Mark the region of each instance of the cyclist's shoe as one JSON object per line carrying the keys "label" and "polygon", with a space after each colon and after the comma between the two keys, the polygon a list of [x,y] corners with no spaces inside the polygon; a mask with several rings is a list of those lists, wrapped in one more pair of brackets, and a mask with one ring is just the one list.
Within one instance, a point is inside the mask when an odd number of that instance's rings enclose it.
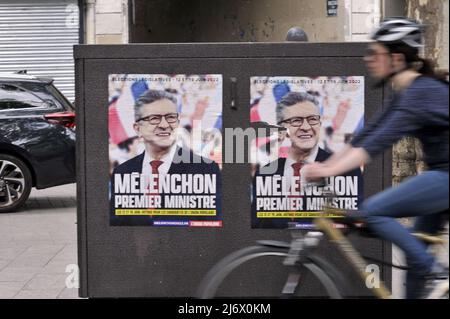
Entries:
{"label": "cyclist's shoe", "polygon": [[432,278],[439,279],[447,279],[449,275],[449,271],[448,267],[443,266],[441,263],[437,262],[435,262],[430,273],[430,277]]}
{"label": "cyclist's shoe", "polygon": [[431,272],[425,277],[425,281],[424,288],[422,292],[422,299],[434,299],[443,297],[445,293],[448,295],[448,288],[449,270],[438,263],[435,263]]}

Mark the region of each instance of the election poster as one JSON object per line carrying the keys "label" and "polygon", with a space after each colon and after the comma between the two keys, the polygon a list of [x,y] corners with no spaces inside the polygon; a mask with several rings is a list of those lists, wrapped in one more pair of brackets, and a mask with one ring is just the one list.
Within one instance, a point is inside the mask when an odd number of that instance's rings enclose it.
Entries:
{"label": "election poster", "polygon": [[110,181],[109,186],[110,226],[192,227],[222,227],[221,197],[222,135],[222,75],[214,74],[109,74],[108,124],[109,136],[109,155]]}
{"label": "election poster", "polygon": [[356,210],[362,201],[363,192],[362,167],[338,176],[327,178],[325,188],[304,180],[302,172],[306,164],[325,161],[334,153],[346,146],[364,125],[364,76],[326,76],[314,77],[256,76],[250,78],[250,122],[265,122],[278,129],[267,135],[254,139],[251,146],[252,156],[251,214],[252,228],[300,228],[307,229],[314,228],[313,218],[322,216],[323,209],[328,203],[330,191],[333,195],[332,206],[339,209]]}

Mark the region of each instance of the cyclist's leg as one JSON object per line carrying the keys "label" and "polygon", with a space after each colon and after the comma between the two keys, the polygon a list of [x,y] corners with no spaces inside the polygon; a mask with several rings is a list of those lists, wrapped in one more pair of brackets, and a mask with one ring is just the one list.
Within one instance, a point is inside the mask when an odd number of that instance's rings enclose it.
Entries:
{"label": "cyclist's leg", "polygon": [[449,211],[445,210],[439,213],[430,215],[420,216],[416,218],[415,223],[413,229],[414,232],[421,232],[429,234],[436,234],[446,225],[444,224],[448,221],[448,217]]}
{"label": "cyclist's leg", "polygon": [[369,215],[386,216],[397,218],[402,217],[409,217],[422,216],[441,212],[449,208],[449,198],[448,194],[449,188],[448,182],[449,178],[448,172],[429,171],[420,175],[409,178],[397,186],[389,188],[369,198],[363,202],[362,211],[369,207],[375,210]]}
{"label": "cyclist's leg", "polygon": [[408,299],[419,299],[422,297],[425,284],[426,284],[426,279],[424,275],[421,275],[409,270],[408,270],[406,274],[406,291],[405,298]]}
{"label": "cyclist's leg", "polygon": [[436,214],[448,208],[448,173],[430,171],[418,176],[412,177],[396,187],[391,188],[368,199],[362,204],[362,213],[368,226],[381,238],[391,241],[404,251],[411,268],[409,277],[413,280],[416,278],[422,278],[425,274],[429,272],[434,262],[434,257],[427,253],[425,244],[413,237],[408,230],[394,219],[400,217],[422,216]]}
{"label": "cyclist's leg", "polygon": [[[421,232],[431,234],[436,234],[446,225],[444,225],[448,220],[448,215],[450,211],[447,210],[434,214],[422,216],[417,217],[413,229],[414,232]],[[407,278],[406,295],[410,298],[419,298],[421,289],[425,283],[425,279],[422,277],[418,277],[412,272],[407,271]]]}

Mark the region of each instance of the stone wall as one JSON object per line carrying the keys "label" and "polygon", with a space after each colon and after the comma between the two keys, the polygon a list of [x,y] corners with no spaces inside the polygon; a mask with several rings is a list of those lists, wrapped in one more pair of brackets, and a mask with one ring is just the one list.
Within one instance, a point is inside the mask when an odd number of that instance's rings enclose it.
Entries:
{"label": "stone wall", "polygon": [[213,1],[195,0],[173,0],[169,1],[161,0],[148,1],[142,0],[135,0],[130,27],[130,42],[273,42],[284,41],[287,32],[291,26],[301,26],[307,33],[310,41],[317,42],[336,42],[345,40],[345,26],[346,16],[344,0],[338,0],[338,16],[329,18],[326,13],[326,1],[296,0],[217,0]]}

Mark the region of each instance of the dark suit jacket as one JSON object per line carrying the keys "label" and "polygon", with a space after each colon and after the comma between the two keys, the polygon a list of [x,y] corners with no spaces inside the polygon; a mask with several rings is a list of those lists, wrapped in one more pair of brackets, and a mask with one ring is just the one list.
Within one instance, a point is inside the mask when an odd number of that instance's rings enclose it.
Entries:
{"label": "dark suit jacket", "polygon": [[[270,163],[265,166],[260,168],[255,174],[252,185],[252,201],[251,210],[252,228],[288,228],[288,222],[293,222],[311,223],[313,219],[307,219],[303,218],[299,219],[283,218],[256,218],[256,212],[256,176],[268,176],[279,175],[283,177],[286,160],[286,158],[280,158],[275,161]],[[358,186],[358,206],[362,202],[363,194],[363,182],[361,170],[359,168],[342,175],[343,176],[357,176],[359,181]],[[329,158],[332,154],[320,148],[319,149],[315,161],[318,162],[322,162]]]}
{"label": "dark suit jacket", "polygon": [[[115,168],[112,175],[111,182],[110,215],[110,223],[112,226],[127,225],[153,225],[153,220],[221,220],[221,172],[219,166],[215,163],[195,154],[189,150],[177,147],[172,163],[167,174],[216,174],[216,208],[217,214],[213,217],[181,216],[115,216],[114,211],[114,174],[121,174],[142,173],[142,166],[145,154],[145,152],[123,163]],[[179,194],[182,195],[190,195],[188,194]],[[165,208],[163,203],[162,208]]]}

